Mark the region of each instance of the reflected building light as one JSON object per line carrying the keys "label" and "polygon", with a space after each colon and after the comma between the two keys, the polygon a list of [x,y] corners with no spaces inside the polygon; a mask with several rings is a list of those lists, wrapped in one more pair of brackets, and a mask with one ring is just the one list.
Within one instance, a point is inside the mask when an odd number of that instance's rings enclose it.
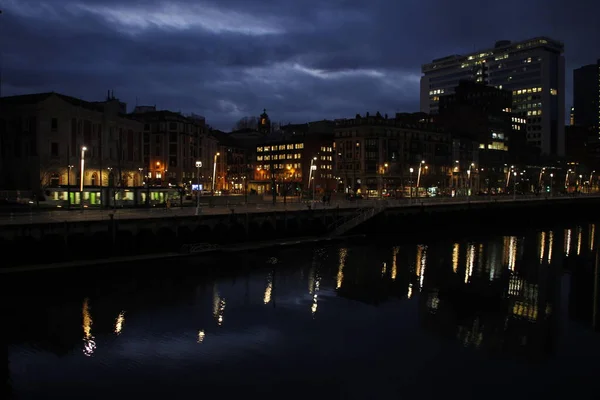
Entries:
{"label": "reflected building light", "polygon": [[382,269],[381,271],[382,277],[385,276],[385,275],[387,271],[387,263],[385,262],[384,261],[382,265]]}
{"label": "reflected building light", "polygon": [[509,283],[508,292],[510,296],[518,296],[521,292],[521,290],[523,286],[523,281],[516,276],[516,275],[512,274],[509,279]]}
{"label": "reflected building light", "polygon": [[503,240],[503,247],[502,262],[503,266],[509,267],[510,249],[510,237],[504,235]]}
{"label": "reflected building light", "polygon": [[512,271],[514,272],[516,267],[517,249],[517,239],[514,235],[509,238],[508,253],[508,268]]}
{"label": "reflected building light", "polygon": [[548,264],[551,264],[552,259],[553,243],[553,231],[549,231],[548,237],[549,235],[548,242]]}
{"label": "reflected building light", "polygon": [[272,293],[273,287],[273,280],[272,275],[270,272],[267,277],[267,284],[265,289],[263,301],[265,305],[269,303],[271,300]]}
{"label": "reflected building light", "polygon": [[416,271],[416,276],[419,277],[421,276],[421,261],[423,254],[423,249],[421,245],[417,245],[416,258],[416,266],[415,273]]}
{"label": "reflected building light", "polygon": [[469,244],[467,250],[466,260],[465,277],[465,283],[469,283],[469,278],[472,276],[473,272],[475,256],[476,256],[475,251],[475,245],[471,244]]}
{"label": "reflected building light", "polygon": [[397,256],[399,252],[399,247],[394,247],[393,250],[392,259],[391,278],[393,280],[395,280],[397,276]]}
{"label": "reflected building light", "polygon": [[590,251],[593,251],[594,249],[595,231],[595,224],[591,224],[589,230],[589,245]]}
{"label": "reflected building light", "polygon": [[533,322],[537,320],[538,314],[537,306],[520,301],[516,301],[513,307],[512,313],[516,316],[522,318],[526,319]]}
{"label": "reflected building light", "polygon": [[213,316],[217,321],[218,326],[221,326],[223,322],[223,317],[226,303],[224,298],[221,297],[219,293],[218,288],[216,284],[214,284],[213,289]]}
{"label": "reflected building light", "polygon": [[217,322],[218,326],[221,326],[223,322],[224,311],[225,309],[226,303],[224,298],[222,298],[221,300],[220,298],[218,313],[217,318]]}
{"label": "reflected building light", "polygon": [[566,229],[568,230],[565,230],[564,252],[567,257],[570,255],[571,245],[571,240],[572,230],[570,229]]}
{"label": "reflected building light", "polygon": [[478,266],[480,270],[483,270],[484,268],[484,246],[485,245],[481,244],[479,246],[478,252],[479,250],[478,259]]}
{"label": "reflected building light", "polygon": [[583,227],[579,226],[577,228],[578,235],[577,233],[577,244],[576,248],[578,257],[581,253],[582,235],[582,228]]}
{"label": "reflected building light", "polygon": [[213,317],[216,318],[218,317],[220,303],[221,299],[219,294],[217,285],[215,283],[213,286],[213,296],[212,303],[213,313]]}
{"label": "reflected building light", "polygon": [[316,277],[315,275],[315,282],[313,295],[311,307],[311,312],[313,317],[314,317],[317,311],[318,305],[318,295],[320,288],[320,282],[321,278],[317,275]]}
{"label": "reflected building light", "polygon": [[94,336],[92,334],[91,328],[93,323],[90,312],[89,303],[89,299],[85,297],[83,304],[82,314],[83,320],[83,331],[84,335],[83,339],[84,343],[83,351],[84,355],[88,356],[92,356],[96,349],[96,345]]}
{"label": "reflected building light", "polygon": [[205,337],[205,331],[203,330],[199,330],[197,338],[197,343],[202,343],[204,341]]}
{"label": "reflected building light", "polygon": [[340,248],[339,251],[339,261],[337,277],[336,284],[336,289],[340,289],[343,284],[344,276],[344,270],[346,262],[348,252],[348,248]]}
{"label": "reflected building light", "polygon": [[430,295],[428,299],[427,305],[430,313],[435,314],[439,306],[439,295],[437,291],[433,291]]}
{"label": "reflected building light", "polygon": [[316,268],[313,264],[310,269],[308,275],[308,288],[309,294],[313,294],[314,291],[315,281]]}
{"label": "reflected building light", "polygon": [[492,281],[497,278],[497,274],[502,268],[498,264],[501,258],[498,253],[499,253],[497,245],[493,244],[494,245],[489,246],[488,257],[488,261],[490,265],[490,269],[489,280]]}
{"label": "reflected building light", "polygon": [[121,311],[116,319],[115,325],[115,329],[114,331],[116,335],[120,335],[121,334],[124,322],[124,319],[125,311]]}
{"label": "reflected building light", "polygon": [[420,273],[419,274],[419,291],[421,291],[423,287],[425,274],[427,258],[427,246],[423,245],[419,246],[421,250],[421,255],[419,260],[420,264],[419,269]]}
{"label": "reflected building light", "polygon": [[540,252],[539,251],[540,264],[542,264],[544,259],[545,251],[546,236],[546,232],[544,231],[543,230],[540,234],[540,242],[539,246]]}
{"label": "reflected building light", "polygon": [[457,273],[458,269],[460,251],[460,247],[459,243],[455,243],[453,247],[452,257],[452,261],[453,269],[454,273]]}
{"label": "reflected building light", "polygon": [[408,288],[407,297],[409,300],[412,296],[413,292],[413,287],[412,283],[409,283]]}

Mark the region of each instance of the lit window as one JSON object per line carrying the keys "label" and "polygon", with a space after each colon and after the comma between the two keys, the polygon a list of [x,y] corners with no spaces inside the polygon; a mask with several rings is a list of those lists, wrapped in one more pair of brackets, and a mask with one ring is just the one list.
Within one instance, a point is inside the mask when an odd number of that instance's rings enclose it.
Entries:
{"label": "lit window", "polygon": [[555,89],[550,89],[550,94],[553,95],[557,95],[557,90]]}

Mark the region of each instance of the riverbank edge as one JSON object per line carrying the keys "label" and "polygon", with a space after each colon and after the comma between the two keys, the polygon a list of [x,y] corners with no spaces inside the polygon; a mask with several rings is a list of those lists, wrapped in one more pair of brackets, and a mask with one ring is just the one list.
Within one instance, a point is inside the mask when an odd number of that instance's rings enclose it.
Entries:
{"label": "riverbank edge", "polygon": [[0,275],[4,275],[27,272],[32,272],[48,270],[88,267],[95,267],[110,266],[130,262],[136,262],[148,260],[156,260],[189,258],[219,253],[235,253],[279,247],[286,247],[314,243],[335,242],[359,238],[363,238],[367,235],[349,235],[351,236],[329,237],[315,237],[293,238],[280,239],[260,242],[247,242],[230,245],[220,246],[193,253],[176,253],[174,252],[126,256],[93,260],[84,260],[45,264],[19,266],[4,268],[0,268]]}

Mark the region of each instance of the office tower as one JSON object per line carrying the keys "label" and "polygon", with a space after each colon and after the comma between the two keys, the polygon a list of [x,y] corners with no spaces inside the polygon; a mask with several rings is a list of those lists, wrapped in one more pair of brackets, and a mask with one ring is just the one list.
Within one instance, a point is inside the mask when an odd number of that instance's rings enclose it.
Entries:
{"label": "office tower", "polygon": [[437,59],[422,66],[421,90],[420,99],[422,112],[436,114],[439,110],[439,96],[451,93],[461,80],[470,80],[513,92],[512,112],[527,120],[526,138],[528,142],[540,148],[542,154],[564,156],[565,89],[565,63],[563,54],[564,48],[563,43],[544,37],[540,37],[515,43],[508,41],[500,41],[492,48],[482,50],[466,55],[453,55]]}

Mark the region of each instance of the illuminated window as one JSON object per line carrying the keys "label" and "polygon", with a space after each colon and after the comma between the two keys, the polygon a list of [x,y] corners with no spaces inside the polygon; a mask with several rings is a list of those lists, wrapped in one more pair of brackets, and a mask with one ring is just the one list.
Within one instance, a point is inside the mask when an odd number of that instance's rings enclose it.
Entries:
{"label": "illuminated window", "polygon": [[266,120],[267,119],[263,118],[261,120],[261,125],[266,125]]}
{"label": "illuminated window", "polygon": [[550,94],[553,95],[557,95],[557,90],[555,89],[550,89]]}
{"label": "illuminated window", "polygon": [[263,147],[257,147],[257,152],[262,152],[263,151]]}

